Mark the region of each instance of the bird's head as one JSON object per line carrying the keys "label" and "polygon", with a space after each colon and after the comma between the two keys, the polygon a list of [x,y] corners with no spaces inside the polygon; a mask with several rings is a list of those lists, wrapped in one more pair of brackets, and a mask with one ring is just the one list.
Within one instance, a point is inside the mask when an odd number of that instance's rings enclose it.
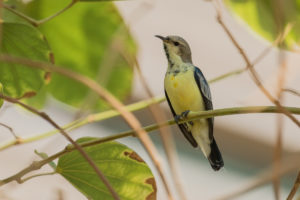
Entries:
{"label": "bird's head", "polygon": [[165,37],[158,35],[155,36],[157,37],[163,41],[165,52],[167,56],[168,61],[172,63],[178,63],[182,62],[187,63],[192,63],[191,52],[190,48],[187,42],[182,38],[178,36],[169,36]]}

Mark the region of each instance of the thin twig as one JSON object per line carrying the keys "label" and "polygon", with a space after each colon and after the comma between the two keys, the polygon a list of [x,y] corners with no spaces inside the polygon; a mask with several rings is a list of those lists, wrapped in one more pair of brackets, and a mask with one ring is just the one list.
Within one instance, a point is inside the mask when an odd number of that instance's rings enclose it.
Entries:
{"label": "thin twig", "polygon": [[38,26],[38,21],[18,11],[10,6],[3,3],[0,6],[2,5],[2,7],[13,13],[18,16],[22,18],[34,26],[38,27],[36,26]]}
{"label": "thin twig", "polygon": [[300,92],[297,91],[293,89],[289,88],[284,88],[283,90],[284,92],[288,92],[297,96],[300,97]]}
{"label": "thin twig", "polygon": [[80,0],[72,0],[68,5],[59,11],[52,15],[43,19],[39,20],[34,19],[28,16],[23,13],[20,12],[15,9],[10,7],[10,6],[5,4],[1,4],[3,7],[16,15],[22,18],[34,26],[38,27],[40,25],[56,17],[64,12],[70,8],[76,3]]}
{"label": "thin twig", "polygon": [[[197,120],[203,118],[208,118],[221,116],[242,114],[261,113],[281,113],[281,111],[278,107],[274,106],[253,106],[251,107],[240,107],[220,109],[205,111],[195,112],[191,112],[186,119],[180,121],[179,123],[184,123],[190,121]],[[0,180],[0,186],[1,186],[10,182],[21,179],[22,177],[30,172],[40,169],[43,166],[65,154],[77,149],[71,146],[43,160],[34,162],[29,166],[22,170],[16,174],[9,177],[3,180]],[[135,130],[130,130],[125,132],[124,132],[90,141],[80,144],[81,147],[86,147],[91,146],[118,139],[130,136],[135,136]],[[174,119],[158,124],[155,124],[147,126],[143,128],[146,132],[150,132],[158,129],[159,127],[172,125],[176,123]],[[289,107],[285,107],[288,111],[294,114],[300,115],[300,108]]]}
{"label": "thin twig", "polygon": [[56,13],[50,16],[43,19],[37,21],[37,26],[38,26],[58,16],[73,6],[75,6],[73,5],[79,1],[80,0],[72,0],[68,5]]}
{"label": "thin twig", "polygon": [[[112,196],[115,200],[120,200],[119,196],[118,195],[110,184],[106,177],[104,175],[101,171],[92,160],[88,154],[84,151],[82,147],[75,142],[64,130],[49,117],[46,113],[38,111],[38,110],[28,105],[23,103],[18,100],[4,95],[0,93],[0,98],[4,99],[4,100],[14,104],[17,104],[21,106],[31,112],[39,116],[43,119],[45,120],[58,130],[60,131],[60,132],[67,140],[73,144],[75,148],[79,151],[84,158],[90,165],[108,189]],[[18,177],[19,178],[15,180],[20,183],[22,182],[20,178]]]}
{"label": "thin twig", "polygon": [[287,198],[287,200],[292,200],[298,189],[300,185],[300,172],[299,170],[297,177],[293,186]]}
{"label": "thin twig", "polygon": [[[121,115],[128,124],[130,126],[134,129],[137,136],[140,140],[154,164],[160,175],[164,173],[161,166],[161,158],[156,150],[154,145],[147,134],[142,128],[140,123],[137,119],[131,112],[127,111],[124,105],[109,92],[105,88],[101,87],[98,83],[91,79],[87,77],[83,76],[78,73],[62,67],[58,67],[52,64],[37,61],[33,61],[29,59],[24,58],[14,57],[8,55],[0,54],[0,60],[5,62],[22,64],[21,66],[34,68],[57,73],[70,78],[86,86],[95,92],[110,105],[114,108],[121,113]],[[167,183],[165,179],[164,181],[164,176],[161,176],[165,188],[168,195],[169,199],[173,199],[171,192]]]}
{"label": "thin twig", "polygon": [[40,177],[41,176],[45,176],[57,174],[57,172],[55,171],[51,172],[49,172],[37,174],[29,176],[23,179],[21,179],[20,183],[23,183],[33,178]]}
{"label": "thin twig", "polygon": [[[278,175],[278,171],[279,172],[281,167],[282,151],[282,141],[283,127],[284,123],[283,120],[282,115],[278,115],[277,118],[277,133],[275,149],[274,154],[273,167],[274,165],[273,172],[273,176],[274,174],[273,181],[273,185],[274,189],[275,199],[278,200],[280,199],[280,179]],[[286,75],[287,68],[286,61],[286,57],[283,51],[279,51],[279,64],[280,66],[278,74],[277,98],[278,102],[282,103],[283,102],[283,98],[282,89],[284,86]]]}
{"label": "thin twig", "polygon": [[15,139],[16,140],[20,140],[19,136],[17,136],[12,127],[9,126],[5,124],[0,122],[0,126],[2,126],[9,130],[11,134],[12,134]]}
{"label": "thin twig", "polygon": [[243,58],[247,65],[247,68],[249,71],[253,80],[258,87],[265,95],[270,101],[281,109],[282,109],[282,113],[286,115],[289,118],[299,127],[300,127],[300,122],[292,115],[288,111],[284,110],[283,106],[275,99],[263,85],[261,81],[260,80],[258,75],[245,52],[234,37],[230,30],[228,28],[223,21],[223,19],[221,13],[220,6],[217,0],[212,1],[217,13],[217,20],[223,29],[234,45],[236,47]]}

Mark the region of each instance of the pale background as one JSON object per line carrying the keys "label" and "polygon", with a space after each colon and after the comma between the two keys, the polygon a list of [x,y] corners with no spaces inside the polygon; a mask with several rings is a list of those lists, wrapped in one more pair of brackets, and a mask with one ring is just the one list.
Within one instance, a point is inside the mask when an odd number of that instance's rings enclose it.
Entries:
{"label": "pale background", "polygon": [[[153,92],[157,95],[163,95],[163,80],[167,65],[161,42],[153,35],[178,35],[184,37],[189,43],[192,50],[194,64],[200,67],[206,77],[210,79],[232,70],[245,67],[244,61],[215,19],[215,11],[209,2],[201,0],[156,0],[146,1],[134,1],[116,2],[139,45],[139,53],[138,57],[143,73]],[[219,117],[215,119],[216,137],[225,161],[225,168],[219,172],[214,172],[198,149],[193,149],[183,138],[175,126],[172,130],[175,135],[179,160],[180,172],[186,193],[191,200],[204,199],[212,199],[228,193],[248,183],[257,173],[262,171],[271,164],[272,156],[272,148],[276,137],[276,116],[271,114],[253,114],[246,115]],[[51,200],[58,199],[58,191],[60,189],[65,200],[80,200],[85,198],[71,186],[68,182],[58,175],[36,178],[21,185],[13,183],[0,188],[0,199],[27,200]],[[254,105],[271,105],[258,89],[247,72],[211,85],[214,107],[219,108]],[[37,159],[33,152],[34,149],[46,152],[50,155],[63,148],[67,142],[58,135],[42,141],[16,147],[0,152],[0,177],[3,178],[15,173]],[[38,133],[52,129],[47,123],[20,109],[15,109],[6,105],[0,114],[0,122],[12,126],[19,135],[26,135]],[[225,21],[252,61],[270,44],[255,35],[243,24],[225,12]],[[89,136],[102,136],[117,133],[122,130],[128,130],[127,124],[121,123],[120,117],[103,122],[87,126],[75,131],[72,137]],[[275,92],[273,87],[276,83],[278,64],[278,51],[274,49],[256,68],[270,91]],[[295,154],[299,152],[300,148],[299,142],[300,134],[299,130],[293,123],[286,119],[284,126],[284,156]],[[300,90],[299,68],[300,54],[287,53],[288,65],[288,73],[287,86]],[[71,121],[75,112],[50,99],[46,111],[62,125]],[[154,167],[147,155],[137,140],[133,138],[119,140],[137,151],[151,167],[156,177],[158,188],[158,199],[166,199],[165,193]],[[272,186],[268,185],[240,197],[237,199],[273,199]],[[131,102],[145,98],[145,94],[138,78],[135,78]],[[285,198],[294,180],[294,175],[286,178],[282,186],[282,197]],[[300,107],[300,99],[289,94],[285,94],[286,105]],[[151,124],[148,111],[140,111],[136,114],[141,118],[144,124]],[[0,142],[11,138],[8,131],[0,127]],[[155,143],[160,150],[161,156],[165,159],[157,133],[152,133]],[[164,102],[165,110],[171,118],[169,110]],[[164,166],[167,171],[167,166],[165,162]]]}

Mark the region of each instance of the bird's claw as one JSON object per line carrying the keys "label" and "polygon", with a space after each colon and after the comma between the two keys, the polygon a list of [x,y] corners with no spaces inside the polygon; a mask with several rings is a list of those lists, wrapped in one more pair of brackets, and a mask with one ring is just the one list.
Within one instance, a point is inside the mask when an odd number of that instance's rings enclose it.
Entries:
{"label": "bird's claw", "polygon": [[183,112],[179,115],[176,115],[174,118],[176,123],[179,123],[179,121],[186,119],[190,111],[191,110],[187,110]]}

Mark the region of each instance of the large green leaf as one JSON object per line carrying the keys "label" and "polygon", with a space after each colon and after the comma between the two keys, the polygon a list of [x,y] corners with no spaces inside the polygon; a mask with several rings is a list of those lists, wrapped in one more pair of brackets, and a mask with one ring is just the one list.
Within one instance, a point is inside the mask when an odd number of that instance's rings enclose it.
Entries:
{"label": "large green leaf", "polygon": [[[135,152],[124,145],[116,142],[108,142],[84,148],[84,149],[103,173],[122,200],[156,200],[156,185],[155,180],[151,171],[147,165]],[[113,198],[106,187],[96,174],[90,165],[86,161],[78,151],[74,151],[59,158],[57,167],[57,171],[86,196],[90,199],[97,200],[109,200]],[[80,143],[93,140],[98,138],[81,138],[76,142]]]}
{"label": "large green leaf", "polygon": [[[50,51],[49,47],[42,34],[35,28],[29,25],[23,24],[22,23],[6,22],[4,21],[2,24],[2,40],[0,48],[0,53],[10,54],[10,55],[22,57],[34,60],[44,61],[48,61]],[[23,67],[19,64],[0,63],[0,81],[3,86],[3,90],[4,94],[14,97],[20,97],[29,92],[37,92],[44,84],[44,72],[26,67]]]}
{"label": "large green leaf", "polygon": [[[125,27],[122,19],[118,11],[112,3],[108,2],[100,2],[81,3],[79,2],[73,7],[57,17],[40,26],[40,30],[46,35],[54,54],[56,64],[67,68],[98,81],[102,85],[120,99],[127,97],[131,89],[133,70],[122,56],[122,54],[127,55],[131,57],[135,56],[136,50],[135,44],[128,31]],[[75,107],[80,107],[84,103],[89,105],[94,103],[99,107],[103,108],[103,102],[98,100],[98,98],[94,98],[94,101],[85,101],[91,97],[90,90],[84,86],[74,81],[59,75],[53,74],[49,87],[52,94],[55,98]],[[53,14],[67,5],[71,1],[63,0],[58,1],[48,0],[38,0],[33,2],[27,6],[26,13],[35,18],[43,18]],[[117,36],[120,42],[114,45],[110,48],[112,40],[116,41],[114,35],[118,29],[122,36]],[[124,52],[120,53],[118,49],[122,49]]]}
{"label": "large green leaf", "polygon": [[[272,42],[277,38],[280,31],[283,31],[288,24],[292,26],[291,30],[285,39],[285,48],[292,50],[296,47],[300,47],[300,0],[286,0],[282,1],[266,0],[224,0],[227,7],[248,24],[253,30],[266,39]],[[282,5],[279,5],[278,2],[282,2]],[[283,9],[279,12],[277,11]]]}

